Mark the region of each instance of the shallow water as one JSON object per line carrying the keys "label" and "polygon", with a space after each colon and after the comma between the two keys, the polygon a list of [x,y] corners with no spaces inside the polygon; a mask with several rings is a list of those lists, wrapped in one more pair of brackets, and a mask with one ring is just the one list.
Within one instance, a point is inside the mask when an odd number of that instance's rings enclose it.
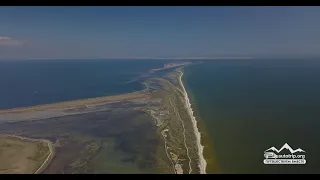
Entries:
{"label": "shallow water", "polygon": [[155,128],[152,124],[154,120],[148,115],[142,112],[129,109],[122,109],[118,108],[113,110],[76,115],[53,118],[39,121],[29,121],[10,123],[1,123],[0,128],[0,133],[18,134],[21,136],[36,138],[43,138],[51,140],[55,142],[59,139],[60,146],[56,147],[56,156],[43,173],[138,173],[156,173],[155,160],[155,153],[159,143]]}

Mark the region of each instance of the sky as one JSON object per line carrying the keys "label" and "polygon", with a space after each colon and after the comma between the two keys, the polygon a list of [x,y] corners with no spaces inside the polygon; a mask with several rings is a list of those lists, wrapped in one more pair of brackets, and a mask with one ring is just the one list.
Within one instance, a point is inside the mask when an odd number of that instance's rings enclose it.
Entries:
{"label": "sky", "polygon": [[74,7],[9,7],[1,6],[0,11],[0,59],[59,58],[110,58],[133,57],[299,57],[320,56],[320,7],[300,7],[296,6],[286,7],[265,6],[257,7],[250,6],[246,7],[219,6],[205,7],[197,6],[193,7],[189,6],[156,7],[136,6]]}

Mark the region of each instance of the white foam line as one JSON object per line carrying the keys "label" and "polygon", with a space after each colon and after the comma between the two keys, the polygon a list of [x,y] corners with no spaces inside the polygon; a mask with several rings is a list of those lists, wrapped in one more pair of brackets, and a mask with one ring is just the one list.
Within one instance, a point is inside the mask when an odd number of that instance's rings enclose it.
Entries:
{"label": "white foam line", "polygon": [[196,141],[198,149],[199,164],[198,165],[201,174],[206,174],[206,167],[207,163],[204,157],[203,152],[204,147],[201,143],[201,135],[197,126],[197,122],[193,114],[193,110],[192,110],[190,102],[188,96],[187,91],[186,91],[184,86],[182,82],[183,71],[177,71],[181,73],[180,77],[179,78],[179,82],[184,92],[185,104],[186,107],[188,111],[188,113],[192,121],[193,125],[194,132],[196,137]]}

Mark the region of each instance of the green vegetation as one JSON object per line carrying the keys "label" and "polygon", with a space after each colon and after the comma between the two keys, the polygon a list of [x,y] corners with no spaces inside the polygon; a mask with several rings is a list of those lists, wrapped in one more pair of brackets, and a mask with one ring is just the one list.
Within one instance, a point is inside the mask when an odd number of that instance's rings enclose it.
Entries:
{"label": "green vegetation", "polygon": [[[173,84],[165,78],[175,79],[177,83],[179,72],[169,73],[169,77],[161,78],[157,78],[149,79],[148,83],[150,87],[157,87],[158,91],[162,92],[162,101],[160,107],[157,109],[146,110],[156,119],[157,122],[159,134],[163,137],[164,145],[158,148],[164,148],[165,153],[169,162],[167,160],[167,166],[172,168],[171,172],[182,173],[181,170],[182,168],[183,173],[199,173],[197,164],[198,162],[196,141],[195,136],[193,132],[192,122],[188,114],[183,97],[182,91],[180,87]],[[164,159],[160,159],[158,164],[163,164]],[[165,165],[161,165],[162,168]]]}
{"label": "green vegetation", "polygon": [[0,137],[0,174],[31,174],[40,172],[43,167],[50,161],[50,157],[52,153],[48,145],[49,145],[47,141],[29,139],[15,136],[10,136],[4,135]]}

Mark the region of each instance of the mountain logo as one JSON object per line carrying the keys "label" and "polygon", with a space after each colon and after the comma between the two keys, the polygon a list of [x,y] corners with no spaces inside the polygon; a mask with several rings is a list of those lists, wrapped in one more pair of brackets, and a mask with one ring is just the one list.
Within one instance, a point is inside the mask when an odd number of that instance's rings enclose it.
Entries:
{"label": "mountain logo", "polygon": [[[264,164],[304,164],[306,163],[305,156],[305,151],[302,149],[300,148],[293,150],[288,143],[286,143],[279,149],[275,148],[274,146],[264,151],[264,155],[265,159],[264,160]],[[290,152],[290,154],[282,154],[280,153],[284,150],[286,150],[286,152]]]}
{"label": "mountain logo", "polygon": [[268,148],[270,149],[265,150],[265,153],[267,151],[271,151],[271,150],[276,152],[279,153],[283,150],[286,149],[288,150],[293,154],[297,152],[306,152],[300,148],[299,148],[295,150],[293,150],[286,142],[281,148],[280,150],[279,150],[274,147]]}

